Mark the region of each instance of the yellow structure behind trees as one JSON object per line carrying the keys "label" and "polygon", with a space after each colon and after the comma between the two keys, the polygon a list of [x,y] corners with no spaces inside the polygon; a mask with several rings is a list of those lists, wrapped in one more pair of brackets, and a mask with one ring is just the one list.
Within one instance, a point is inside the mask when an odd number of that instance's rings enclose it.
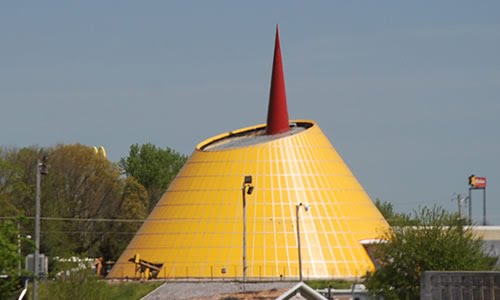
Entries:
{"label": "yellow structure behind trees", "polygon": [[157,278],[221,278],[250,280],[269,279],[335,278],[359,278],[375,268],[363,245],[377,239],[388,229],[388,225],[350,170],[314,121],[299,120],[289,123],[278,33],[277,31],[267,123],[221,134],[199,144],[110,272],[108,278],[138,278],[137,269],[132,258],[138,255],[150,264],[158,267]]}
{"label": "yellow structure behind trees", "polygon": [[214,143],[224,141],[230,136],[259,132],[265,125],[224,134],[208,140],[199,145],[115,265],[108,278],[134,277],[134,265],[127,261],[137,253],[149,261],[163,264],[158,278],[243,278],[242,252],[243,227],[242,186],[245,175],[253,176],[254,193],[246,196],[247,275],[249,279],[290,277],[297,278],[299,274],[296,217],[296,204],[309,203],[310,211],[300,210],[300,231],[303,274],[305,278],[340,278],[359,277],[373,269],[373,265],[361,242],[365,240],[377,239],[388,226],[384,219],[342,159],[334,149],[317,124],[311,121],[296,121],[304,130],[255,145],[218,150],[210,150]]}

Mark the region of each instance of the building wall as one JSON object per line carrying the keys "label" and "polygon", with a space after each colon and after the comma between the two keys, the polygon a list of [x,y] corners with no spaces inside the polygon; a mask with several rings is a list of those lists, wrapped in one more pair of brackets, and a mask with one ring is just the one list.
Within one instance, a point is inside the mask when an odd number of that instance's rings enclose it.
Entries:
{"label": "building wall", "polygon": [[425,300],[429,299],[436,300],[450,300],[487,299],[491,300],[500,299],[500,272],[450,272],[428,271],[423,274],[421,281],[421,295],[420,299]]}

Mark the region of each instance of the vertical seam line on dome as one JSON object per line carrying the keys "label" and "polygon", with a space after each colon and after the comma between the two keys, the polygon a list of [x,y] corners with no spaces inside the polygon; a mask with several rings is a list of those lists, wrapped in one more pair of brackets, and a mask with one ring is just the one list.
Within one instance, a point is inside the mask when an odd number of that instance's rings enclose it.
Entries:
{"label": "vertical seam line on dome", "polygon": [[[339,215],[336,209],[337,197],[337,193],[332,192],[333,199],[326,199],[332,206],[332,210],[333,214],[330,218],[329,223],[330,221],[331,230],[332,234],[331,235],[335,240],[336,246],[338,249],[341,244],[338,237],[339,227],[340,223],[338,221]],[[343,274],[340,270],[339,263],[341,259],[345,260],[344,254],[340,251],[340,257],[336,256],[333,248],[331,249],[332,255],[332,259],[334,262],[333,264],[337,274]],[[330,194],[328,192],[332,190],[329,186],[325,176],[321,176],[322,186],[326,192],[326,197]],[[322,169],[326,171],[324,171],[326,174],[328,170],[325,169],[324,165],[322,165]],[[322,193],[322,197],[325,197],[325,193]],[[334,172],[333,168],[330,172]]]}
{"label": "vertical seam line on dome", "polygon": [[272,197],[271,202],[272,220],[273,230],[274,250],[274,260],[276,263],[276,267],[275,265],[276,271],[275,269],[275,274],[279,274],[279,268],[278,257],[279,257],[278,253],[278,249],[279,245],[277,244],[276,235],[277,237],[276,228],[276,223],[275,204],[274,197]]}
{"label": "vertical seam line on dome", "polygon": [[[280,204],[282,215],[282,221],[283,233],[284,241],[285,245],[283,245],[285,250],[286,260],[286,266],[288,271],[288,275],[291,276],[290,252],[288,240],[288,236],[289,234],[287,230],[287,218],[285,212],[285,205],[288,205],[281,200],[280,198]],[[285,274],[282,275],[285,276]]]}
{"label": "vertical seam line on dome", "polygon": [[[326,215],[327,211],[325,204],[322,197],[318,197],[320,201],[319,202],[322,209],[322,213],[319,215],[323,216]],[[310,147],[304,148],[303,158],[304,157],[308,157],[312,159],[314,159],[312,155],[311,154]],[[322,253],[324,272],[325,272],[327,276],[329,273],[328,269],[328,265],[326,262],[323,251]],[[327,235],[326,237],[322,237],[326,240],[327,248],[331,255],[331,245]],[[326,228],[323,220],[321,219],[320,218],[320,222],[323,234],[326,232]],[[309,174],[312,174],[312,168],[310,162],[309,164],[305,164],[306,169],[307,167],[307,172],[309,172]],[[308,187],[312,187],[315,182],[311,182],[311,178],[309,176],[308,181]],[[308,138],[307,145],[314,145],[309,140]],[[307,138],[304,136],[300,138],[303,140]],[[321,246],[323,250],[323,243],[320,243],[320,248]],[[318,191],[314,191],[315,194]],[[305,140],[304,143],[305,145]]]}
{"label": "vertical seam line on dome", "polygon": [[[293,149],[289,138],[285,142],[285,148],[287,152],[288,164],[291,170],[288,175],[290,176],[293,182],[294,190],[294,200],[296,206],[298,201],[303,202],[301,201],[307,199],[301,199],[301,195],[299,195],[299,189],[298,182],[303,183],[299,179],[297,175],[298,171],[298,165],[296,161],[296,154]],[[305,234],[306,243],[307,247],[307,250],[309,254],[309,261],[311,266],[313,270],[313,274],[315,274],[315,264],[311,263],[311,259],[312,255],[310,247],[310,240],[308,234]],[[302,232],[306,232],[305,221],[305,214],[302,214],[303,217],[299,219],[300,224],[303,229]],[[300,192],[303,193],[303,184],[300,189]],[[301,235],[301,231],[296,234]],[[304,268],[304,259],[302,265]],[[306,275],[309,275],[309,272],[306,272]],[[299,250],[302,251],[302,246]]]}
{"label": "vertical seam line on dome", "polygon": [[[322,248],[319,239],[315,221],[312,217],[312,210],[308,216],[312,225],[313,231],[313,235],[312,239],[315,240],[315,244],[318,250],[320,258],[321,259],[317,260],[311,255],[310,257],[311,263],[313,267],[313,271],[316,276],[319,275],[317,268],[318,262],[323,264],[324,268],[324,257]],[[299,144],[302,146],[297,149],[292,149],[294,153],[295,157],[297,157],[297,153],[294,151],[299,151],[299,157],[303,157],[303,146],[304,142],[301,136],[296,136],[299,140]],[[304,183],[302,176],[297,176],[297,180],[301,183],[302,194],[305,194]],[[296,165],[296,168],[299,172],[299,174],[304,173],[305,170],[302,169],[297,160],[294,160],[294,164]],[[309,247],[309,251],[312,251],[311,247]],[[316,214],[318,211],[313,212]],[[307,239],[309,235],[306,235]],[[314,198],[310,200],[315,200]],[[316,204],[316,200],[314,203]]]}
{"label": "vertical seam line on dome", "polygon": [[[257,233],[256,224],[256,220],[254,217],[254,221],[251,223],[253,224],[252,237],[251,259],[250,261],[252,265],[253,271],[254,273],[255,271],[255,263],[256,243],[256,231]],[[257,214],[257,205],[255,202],[257,201],[254,201],[253,206],[252,204],[253,211],[253,215],[256,216]],[[266,201],[266,198],[264,193],[263,200],[264,201]]]}
{"label": "vertical seam line on dome", "polygon": [[[253,245],[252,262],[253,274],[255,274],[256,267],[254,257],[255,259],[255,253],[256,249],[255,244],[256,229],[257,219],[258,214],[256,208],[256,203],[254,203],[255,207],[254,208],[254,220],[253,225],[254,223],[253,237],[254,235],[253,241],[254,241]],[[262,199],[261,202],[264,203],[265,208],[265,204],[270,200],[266,198],[267,194],[268,193],[265,193],[262,186],[260,186],[256,185],[259,190],[259,195],[262,195]],[[265,176],[266,171],[260,172],[259,169],[263,165],[257,163],[257,167],[256,169],[257,173],[263,175],[261,176]],[[257,156],[257,160],[258,162],[262,154],[261,148],[260,147],[256,149],[258,154]],[[256,177],[256,183],[258,182],[262,184],[266,181],[260,178],[258,180]],[[259,272],[259,276],[261,276],[261,272]],[[260,271],[260,266],[259,269]]]}
{"label": "vertical seam line on dome", "polygon": [[[292,226],[295,237],[295,232],[297,232],[297,228],[295,225],[295,219],[293,218],[295,205],[293,205],[292,198],[290,193],[290,189],[288,188],[286,189],[287,195],[287,206],[288,206],[290,210],[290,214],[292,222]],[[283,169],[287,168],[288,172],[283,171],[282,175],[288,183],[288,179],[286,175],[286,174],[290,174],[288,163],[286,163],[282,162]],[[280,151],[281,157],[284,157],[283,148],[283,141],[281,141],[280,146]],[[290,261],[290,256],[288,256],[288,262],[289,268],[288,272],[292,275],[292,269]],[[299,273],[299,270],[297,269],[297,277]],[[295,239],[296,243],[297,246],[297,239]],[[289,254],[288,249],[287,250],[287,254]],[[297,263],[297,267],[298,268],[298,264]],[[280,198],[283,199],[283,197]],[[288,243],[288,238],[287,241]]]}

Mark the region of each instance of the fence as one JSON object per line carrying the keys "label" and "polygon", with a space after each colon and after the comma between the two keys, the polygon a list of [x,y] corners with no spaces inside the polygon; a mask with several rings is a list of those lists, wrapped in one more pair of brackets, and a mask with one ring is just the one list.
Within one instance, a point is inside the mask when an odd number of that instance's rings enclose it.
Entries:
{"label": "fence", "polygon": [[[174,280],[194,280],[198,279],[211,280],[243,280],[243,265],[208,264],[206,265],[170,264],[164,264],[159,271],[157,275],[157,279]],[[299,269],[297,265],[281,264],[263,264],[259,265],[247,266],[246,275],[248,281],[276,281],[281,280],[286,281],[299,279]],[[344,276],[335,276],[335,274],[343,274],[339,268],[313,270],[306,266],[302,270],[303,279],[306,280],[319,278],[323,279],[328,278],[334,279],[336,278],[349,279]],[[131,279],[141,279],[140,269],[136,269],[133,263],[117,264],[113,267],[116,278],[124,278],[129,274],[135,274],[127,278]],[[363,272],[358,272],[358,274],[350,279],[357,279],[366,274]]]}
{"label": "fence", "polygon": [[500,300],[500,272],[459,272],[461,271],[451,272],[427,271],[422,275],[421,282],[421,300],[462,300],[477,299]]}

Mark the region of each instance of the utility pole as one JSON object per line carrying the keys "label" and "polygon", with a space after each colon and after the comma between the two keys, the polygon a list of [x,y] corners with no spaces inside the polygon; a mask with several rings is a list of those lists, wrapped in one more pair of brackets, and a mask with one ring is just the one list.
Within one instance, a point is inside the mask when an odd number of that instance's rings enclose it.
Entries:
{"label": "utility pole", "polygon": [[47,169],[46,165],[47,157],[44,156],[42,160],[43,161],[37,160],[36,171],[36,201],[35,208],[36,212],[35,219],[35,244],[34,263],[33,261],[34,267],[33,296],[33,300],[38,300],[38,278],[40,274],[39,256],[40,256],[39,250],[40,248],[40,226],[41,214],[40,210],[41,206],[41,175],[47,175]]}
{"label": "utility pole", "polygon": [[[464,205],[468,197],[463,197],[460,193],[456,195],[456,199],[458,208],[458,214],[460,219],[462,219],[464,215]],[[453,198],[452,201],[454,200]]]}

